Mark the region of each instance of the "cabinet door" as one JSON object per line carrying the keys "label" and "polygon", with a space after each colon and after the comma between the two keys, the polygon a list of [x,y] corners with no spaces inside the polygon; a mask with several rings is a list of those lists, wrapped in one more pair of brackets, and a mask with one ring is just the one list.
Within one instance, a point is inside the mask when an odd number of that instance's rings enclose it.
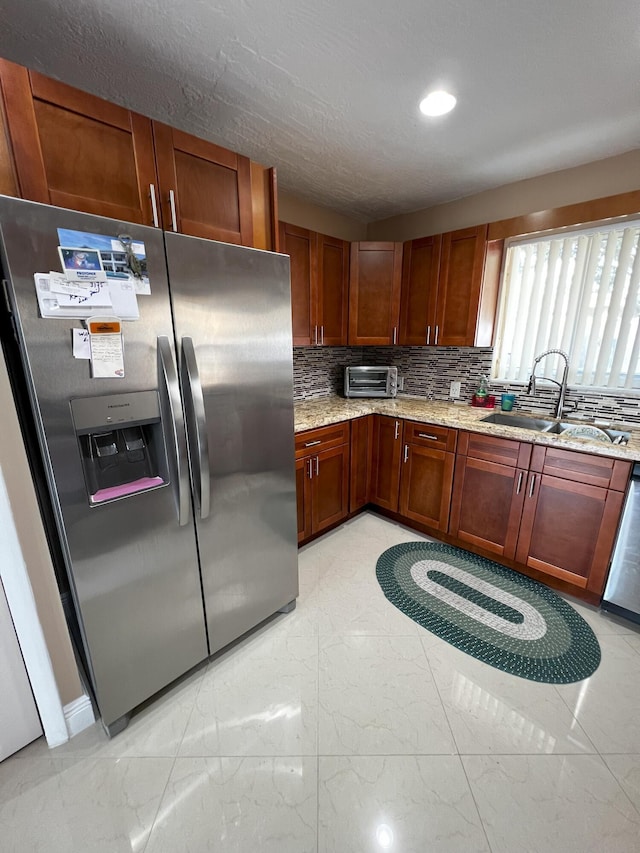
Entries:
{"label": "cabinet door", "polygon": [[487,231],[487,226],[484,225],[443,234],[442,253],[438,283],[438,290],[435,344],[443,346],[474,346],[479,310]]}
{"label": "cabinet door", "polygon": [[351,244],[349,324],[349,345],[390,345],[398,342],[398,332],[402,263],[402,244],[386,242],[360,242]]}
{"label": "cabinet door", "polygon": [[393,511],[397,511],[399,503],[400,468],[402,449],[402,422],[398,419],[386,416],[376,415],[374,422],[373,445],[373,465],[371,491],[371,502]]}
{"label": "cabinet door", "polygon": [[253,219],[251,189],[251,165],[249,159],[221,147],[158,122],[152,122],[163,220],[166,228],[193,236],[249,246],[253,245]]}
{"label": "cabinet door", "polygon": [[0,60],[6,115],[20,194],[23,198],[94,214],[150,225],[155,224],[150,193],[156,178],[151,121],[126,109],[6,61]]}
{"label": "cabinet door", "polygon": [[348,242],[319,233],[317,237],[317,311],[316,322],[319,327],[320,344],[330,346],[342,346],[347,344],[348,327],[349,252],[351,247]]}
{"label": "cabinet door", "polygon": [[448,527],[453,478],[455,455],[444,451],[407,443],[404,450],[402,467],[399,510],[402,515],[445,533]]}
{"label": "cabinet door", "polygon": [[514,557],[515,553],[526,483],[526,470],[471,457],[457,456],[456,461],[453,494],[449,532],[462,541],[509,559]]}
{"label": "cabinet door", "polygon": [[0,60],[0,194],[18,197],[20,196],[18,185],[14,159],[9,140],[9,132],[4,105],[4,95],[5,81],[2,75],[2,60]]}
{"label": "cabinet door", "polygon": [[311,503],[312,519],[312,532],[316,533],[344,518],[348,513],[349,479],[349,444],[320,452],[312,458],[313,469],[311,483],[312,499]]}
{"label": "cabinet door", "polygon": [[307,346],[317,344],[317,323],[315,315],[316,291],[316,264],[317,254],[316,249],[317,235],[309,230],[281,222],[280,227],[280,251],[290,257],[291,292],[293,339],[293,346]]}
{"label": "cabinet door", "polygon": [[296,481],[297,515],[298,542],[302,541],[310,536],[312,532],[311,505],[311,491],[310,468],[312,464],[312,459],[309,457],[296,460]]}
{"label": "cabinet door", "polygon": [[401,306],[399,343],[404,345],[420,346],[434,344],[435,336],[436,310],[442,235],[436,235],[404,243],[403,251],[403,267],[401,291]]}
{"label": "cabinet door", "polygon": [[253,238],[252,244],[254,248],[262,249],[275,252],[279,252],[277,185],[276,169],[262,166],[252,161],[251,166],[251,192],[252,204]]}
{"label": "cabinet door", "polygon": [[592,592],[602,593],[623,502],[623,493],[599,487],[530,472],[528,481],[516,558],[518,562]]}
{"label": "cabinet door", "polygon": [[351,513],[369,503],[371,490],[372,457],[374,416],[370,415],[356,419],[351,422],[350,491],[350,502],[349,507]]}

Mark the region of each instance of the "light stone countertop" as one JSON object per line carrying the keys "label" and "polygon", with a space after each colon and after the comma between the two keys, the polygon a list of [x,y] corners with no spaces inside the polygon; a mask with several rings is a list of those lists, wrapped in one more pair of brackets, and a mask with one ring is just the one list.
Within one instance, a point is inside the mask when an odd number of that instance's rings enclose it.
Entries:
{"label": "light stone countertop", "polygon": [[[611,428],[631,432],[628,445],[615,445],[591,439],[564,438],[557,434],[549,434],[515,427],[484,423],[480,421],[494,410],[408,397],[399,397],[395,399],[347,399],[336,396],[329,396],[320,399],[294,403],[295,432],[299,432],[376,413],[398,418],[428,423],[536,444],[581,451],[632,462],[640,460],[640,429],[635,425],[611,423]],[[517,409],[513,414],[524,415],[529,414]],[[575,423],[589,423],[571,418]],[[599,423],[602,428],[607,427]]]}

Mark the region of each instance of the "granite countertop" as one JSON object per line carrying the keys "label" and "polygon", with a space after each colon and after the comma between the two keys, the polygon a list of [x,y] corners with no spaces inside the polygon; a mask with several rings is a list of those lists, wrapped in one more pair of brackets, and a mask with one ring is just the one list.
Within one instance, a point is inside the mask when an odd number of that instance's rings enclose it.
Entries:
{"label": "granite countertop", "polygon": [[[537,444],[581,451],[632,462],[640,460],[640,428],[636,425],[611,423],[611,428],[630,432],[630,437],[628,445],[615,445],[585,438],[564,438],[557,434],[542,433],[531,430],[481,422],[492,410],[444,402],[405,397],[390,399],[347,399],[336,396],[328,396],[317,400],[294,403],[295,432],[299,432],[375,413],[403,419],[412,420]],[[517,409],[516,414],[528,414]],[[574,421],[581,424],[586,421]]]}

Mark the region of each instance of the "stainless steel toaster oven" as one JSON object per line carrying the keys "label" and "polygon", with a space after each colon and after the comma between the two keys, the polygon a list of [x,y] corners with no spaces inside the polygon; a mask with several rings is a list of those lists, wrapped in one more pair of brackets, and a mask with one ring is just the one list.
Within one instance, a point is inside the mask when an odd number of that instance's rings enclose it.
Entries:
{"label": "stainless steel toaster oven", "polygon": [[344,368],[344,397],[375,397],[384,398],[395,397],[397,393],[397,368],[390,366],[350,366]]}

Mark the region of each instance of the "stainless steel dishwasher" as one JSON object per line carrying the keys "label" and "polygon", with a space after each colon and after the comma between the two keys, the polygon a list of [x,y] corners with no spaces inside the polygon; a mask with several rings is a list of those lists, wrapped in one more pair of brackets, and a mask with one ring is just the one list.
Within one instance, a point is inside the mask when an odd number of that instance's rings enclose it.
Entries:
{"label": "stainless steel dishwasher", "polygon": [[635,464],[616,542],[609,575],[602,602],[603,609],[640,623],[640,464]]}

